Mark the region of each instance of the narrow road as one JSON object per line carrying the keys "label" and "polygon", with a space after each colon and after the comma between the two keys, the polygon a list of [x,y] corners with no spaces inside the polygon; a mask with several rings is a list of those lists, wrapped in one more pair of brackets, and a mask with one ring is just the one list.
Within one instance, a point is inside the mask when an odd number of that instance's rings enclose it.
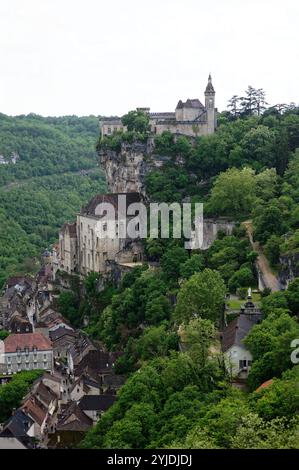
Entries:
{"label": "narrow road", "polygon": [[244,222],[250,242],[254,251],[258,253],[258,257],[256,263],[259,274],[260,279],[259,280],[265,287],[270,288],[272,292],[281,290],[279,282],[277,278],[273,273],[269,264],[268,260],[264,254],[259,242],[255,242],[253,239],[253,230],[252,221],[249,220]]}

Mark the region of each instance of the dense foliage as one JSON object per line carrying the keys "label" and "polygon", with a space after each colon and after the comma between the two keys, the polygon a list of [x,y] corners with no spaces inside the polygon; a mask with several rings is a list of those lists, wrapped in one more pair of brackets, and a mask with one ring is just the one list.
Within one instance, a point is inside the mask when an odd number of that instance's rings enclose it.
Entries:
{"label": "dense foliage", "polygon": [[0,153],[7,157],[15,152],[21,157],[15,164],[0,165],[0,287],[5,279],[10,275],[20,272],[28,273],[36,270],[41,253],[57,239],[58,230],[66,220],[72,220],[81,207],[96,193],[102,191],[105,187],[102,173],[97,167],[97,158],[95,150],[95,143],[98,133],[98,121],[96,117],[79,118],[75,117],[55,118],[43,118],[35,115],[12,117],[0,115]]}
{"label": "dense foliage", "polygon": [[[291,342],[299,336],[299,278],[295,279],[284,292],[263,292],[261,307],[264,317],[263,321],[252,328],[246,339],[246,345],[254,358],[248,381],[249,390],[244,392],[232,387],[226,369],[219,341],[219,330],[223,324],[226,293],[237,293],[244,300],[248,287],[257,287],[257,277],[255,263],[257,254],[252,248],[243,222],[252,224],[254,240],[259,242],[272,264],[277,264],[281,253],[298,253],[299,153],[299,110],[293,107],[265,109],[265,92],[249,87],[244,97],[232,97],[229,111],[219,116],[219,128],[215,134],[191,139],[166,132],[155,137],[155,154],[165,157],[163,169],[148,174],[146,184],[148,194],[153,201],[173,202],[182,200],[205,201],[205,211],[210,215],[225,216],[237,222],[232,235],[221,234],[207,251],[185,251],[182,240],[150,239],[145,240],[145,252],[149,264],[137,267],[124,276],[119,286],[105,283],[98,273],[90,273],[79,287],[79,278],[71,278],[72,289],[61,294],[57,300],[57,308],[78,328],[83,328],[93,338],[99,340],[109,350],[123,352],[115,365],[115,372],[127,375],[127,381],[119,392],[117,401],[85,436],[80,446],[90,448],[299,448],[299,407],[298,382],[299,367],[291,361]],[[12,204],[14,241],[28,236],[27,255],[33,256],[45,241],[49,244],[55,237],[55,227],[66,214],[64,188],[69,196],[72,183],[77,185],[67,212],[71,214],[77,204],[95,190],[97,174],[90,174],[80,186],[81,176],[68,174],[57,176],[36,178],[20,187],[3,188],[3,220],[9,220],[8,205]],[[128,130],[102,139],[99,144],[117,152],[123,142],[145,141],[148,135],[148,118],[143,112],[131,112],[122,119]],[[12,203],[13,192],[25,190],[20,212]],[[54,189],[60,196],[59,201],[48,198]],[[8,251],[10,257],[19,255],[19,263],[24,253]],[[33,202],[37,191],[39,203],[27,203],[30,196]],[[49,196],[43,198],[43,190],[49,191]],[[269,380],[267,386],[260,387],[262,383]],[[27,199],[26,191],[32,191]]]}
{"label": "dense foliage", "polygon": [[[299,336],[299,286],[297,278],[286,291],[272,294],[266,289],[263,293],[261,306],[265,319],[251,330],[245,342],[255,359],[248,378],[249,392],[242,392],[230,386],[219,347],[217,331],[223,319],[224,300],[227,290],[245,299],[248,286],[256,286],[255,262],[257,255],[249,242],[243,221],[252,219],[255,240],[260,242],[272,263],[276,263],[281,252],[298,248],[298,175],[299,113],[296,107],[273,107],[266,110],[264,91],[249,87],[244,98],[235,97],[230,103],[230,111],[220,115],[218,133],[193,139],[175,136],[168,132],[155,137],[155,154],[164,157],[163,171],[153,171],[147,175],[146,185],[148,194],[153,201],[172,202],[187,199],[206,202],[205,211],[210,215],[225,216],[239,222],[231,236],[221,233],[208,251],[187,253],[180,242],[147,239],[145,249],[148,260],[155,262],[155,267],[141,267],[127,275],[107,306],[98,311],[98,321],[93,320],[88,330],[110,348],[125,352],[116,365],[116,371],[126,373],[129,378],[120,391],[117,403],[106,412],[95,428],[88,432],[80,446],[90,448],[152,448],[159,447],[188,448],[299,448],[298,412],[299,408],[298,383],[299,368],[291,362],[291,342]],[[261,384],[270,379],[268,387],[258,388]],[[122,140],[122,134],[110,138]]]}

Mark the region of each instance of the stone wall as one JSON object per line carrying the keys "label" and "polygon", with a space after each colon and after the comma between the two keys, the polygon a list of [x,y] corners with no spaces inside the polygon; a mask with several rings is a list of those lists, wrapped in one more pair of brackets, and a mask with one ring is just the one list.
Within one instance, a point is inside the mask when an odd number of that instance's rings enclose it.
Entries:
{"label": "stone wall", "polygon": [[231,235],[235,226],[235,222],[223,218],[215,219],[207,218],[209,219],[204,219],[203,224],[203,245],[201,249],[204,250],[208,249],[217,238],[219,232],[222,231],[227,235]]}

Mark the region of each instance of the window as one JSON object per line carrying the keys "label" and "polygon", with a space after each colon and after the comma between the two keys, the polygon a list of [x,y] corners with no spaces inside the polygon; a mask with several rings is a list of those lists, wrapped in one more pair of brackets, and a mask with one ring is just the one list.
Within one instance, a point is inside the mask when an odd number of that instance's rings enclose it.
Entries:
{"label": "window", "polygon": [[239,368],[242,369],[243,369],[245,366],[246,368],[247,362],[246,360],[239,360]]}
{"label": "window", "polygon": [[248,367],[251,367],[252,363],[252,361],[250,360],[248,360]]}

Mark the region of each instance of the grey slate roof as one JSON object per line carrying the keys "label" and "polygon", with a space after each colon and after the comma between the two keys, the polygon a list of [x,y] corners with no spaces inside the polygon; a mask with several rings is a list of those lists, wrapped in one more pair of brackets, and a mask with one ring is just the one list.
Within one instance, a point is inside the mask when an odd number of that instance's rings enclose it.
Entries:
{"label": "grey slate roof", "polygon": [[111,395],[86,395],[84,396],[83,396],[79,403],[79,406],[81,410],[90,411],[105,411],[113,405],[116,400],[116,397]]}
{"label": "grey slate roof", "polygon": [[21,410],[17,410],[9,420],[0,434],[1,437],[9,436],[11,435],[15,437],[23,437],[27,435],[27,432],[34,422],[34,421]]}
{"label": "grey slate roof", "polygon": [[244,314],[240,314],[237,318],[230,322],[228,326],[223,330],[222,335],[222,351],[225,352],[233,346],[239,346],[244,348],[243,340],[248,334],[251,329],[257,322],[257,317]]}

